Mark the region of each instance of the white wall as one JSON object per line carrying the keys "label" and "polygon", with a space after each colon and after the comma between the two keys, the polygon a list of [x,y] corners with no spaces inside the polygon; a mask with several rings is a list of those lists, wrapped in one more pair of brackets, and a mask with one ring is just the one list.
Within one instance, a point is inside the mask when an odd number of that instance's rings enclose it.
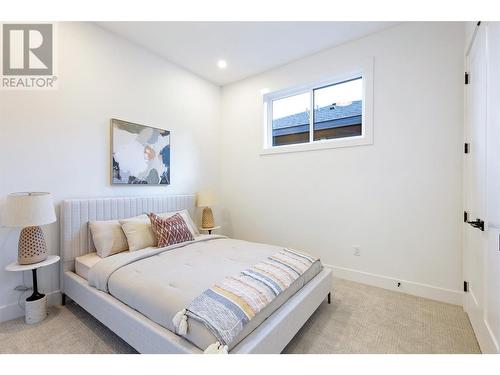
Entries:
{"label": "white wall", "polygon": [[[220,117],[220,88],[205,81],[92,24],[86,23],[60,23],[58,32],[59,89],[54,91],[0,91],[0,214],[6,194],[15,191],[51,191],[57,204],[61,199],[78,197],[192,193],[203,187],[215,187],[219,178],[217,129]],[[109,119],[113,117],[171,130],[171,158],[172,162],[171,185],[167,187],[110,186],[110,139]],[[16,305],[20,294],[12,289],[23,282],[21,274],[3,271],[6,265],[16,259],[18,231],[0,227],[0,321],[23,314]],[[45,292],[57,291],[58,287],[57,265],[40,269],[40,287]],[[58,223],[45,227],[51,254],[59,254]],[[31,274],[25,274],[26,282],[31,282]]]}
{"label": "white wall", "polygon": [[[320,255],[324,263],[334,265],[338,274],[393,288],[395,279],[408,281],[401,286],[404,291],[456,302],[461,295],[461,171],[463,132],[463,49],[465,29],[462,23],[413,23],[400,25],[368,37],[317,54],[225,87],[222,92],[222,113],[218,88],[92,24],[59,23],[59,89],[55,91],[0,91],[0,214],[5,195],[13,191],[32,190],[51,191],[57,200],[75,197],[192,193],[203,187],[221,188],[218,198],[222,211],[219,217],[226,233],[235,237],[296,247]],[[297,153],[260,156],[262,116],[261,88],[276,90],[334,75],[341,68],[373,56],[375,61],[374,145]],[[109,183],[109,120],[111,116],[172,130],[172,184],[167,187],[112,187]],[[22,283],[21,275],[2,271],[5,266],[16,258],[18,231],[0,227],[0,321],[23,314],[16,306],[19,294],[12,289]],[[47,293],[58,289],[57,266],[40,270],[42,289]],[[46,227],[51,253],[59,253],[58,223]],[[361,246],[361,257],[353,257],[352,246]]]}
{"label": "white wall", "polygon": [[[229,234],[241,238],[290,246],[320,255],[324,263],[336,266],[337,275],[371,282],[381,286],[394,287],[396,280],[406,280],[401,288],[409,292],[461,304],[462,275],[461,271],[462,187],[463,107],[464,25],[460,23],[410,23],[400,25],[367,37],[311,56],[223,88],[222,103],[222,145],[221,182],[225,208],[224,225]],[[341,67],[355,63],[374,56],[374,145],[261,156],[262,99],[259,91],[263,88],[277,90],[335,75]],[[352,246],[361,246],[361,257],[354,257]]]}

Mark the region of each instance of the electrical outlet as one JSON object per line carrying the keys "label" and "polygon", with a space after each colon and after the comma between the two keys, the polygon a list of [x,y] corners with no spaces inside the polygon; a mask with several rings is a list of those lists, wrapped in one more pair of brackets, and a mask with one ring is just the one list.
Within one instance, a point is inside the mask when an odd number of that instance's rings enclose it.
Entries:
{"label": "electrical outlet", "polygon": [[353,246],[353,255],[356,256],[361,256],[361,251],[359,246]]}

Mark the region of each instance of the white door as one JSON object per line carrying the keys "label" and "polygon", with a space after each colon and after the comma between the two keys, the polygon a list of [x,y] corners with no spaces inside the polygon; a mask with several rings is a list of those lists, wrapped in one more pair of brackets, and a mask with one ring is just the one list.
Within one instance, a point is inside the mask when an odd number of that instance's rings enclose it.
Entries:
{"label": "white door", "polygon": [[486,221],[486,129],[487,111],[487,67],[486,44],[486,27],[480,26],[472,46],[467,57],[467,61],[469,77],[469,83],[466,87],[466,105],[465,142],[469,144],[469,152],[464,155],[464,208],[468,215],[468,223],[464,223],[464,246],[463,263],[465,279],[468,283],[468,291],[465,295],[464,308],[468,314],[479,342],[481,343],[484,332],[485,275],[484,270],[485,253],[487,244],[485,232],[488,228],[480,229],[481,221]]}
{"label": "white door", "polygon": [[486,288],[485,309],[485,320],[492,337],[492,351],[500,354],[500,104],[500,22],[486,22],[488,66],[488,80],[487,131],[487,153],[486,157],[487,161],[487,191],[486,195],[488,226],[488,246],[485,261]]}

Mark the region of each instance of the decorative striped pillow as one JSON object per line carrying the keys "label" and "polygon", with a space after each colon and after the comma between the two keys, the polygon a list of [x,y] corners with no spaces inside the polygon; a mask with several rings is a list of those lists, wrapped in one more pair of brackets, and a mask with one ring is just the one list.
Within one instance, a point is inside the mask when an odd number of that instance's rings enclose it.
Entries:
{"label": "decorative striped pillow", "polygon": [[148,216],[151,222],[151,226],[158,242],[158,247],[164,247],[183,242],[195,240],[186,223],[179,213],[176,214],[167,218],[161,218],[153,213],[149,213]]}

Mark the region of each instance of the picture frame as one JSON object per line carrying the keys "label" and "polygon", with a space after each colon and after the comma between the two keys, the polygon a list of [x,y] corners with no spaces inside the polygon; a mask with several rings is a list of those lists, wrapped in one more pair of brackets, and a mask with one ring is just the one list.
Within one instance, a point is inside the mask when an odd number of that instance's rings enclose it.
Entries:
{"label": "picture frame", "polygon": [[111,136],[111,172],[110,176],[112,185],[170,185],[170,131],[164,129],[135,123],[114,118],[110,120]]}

